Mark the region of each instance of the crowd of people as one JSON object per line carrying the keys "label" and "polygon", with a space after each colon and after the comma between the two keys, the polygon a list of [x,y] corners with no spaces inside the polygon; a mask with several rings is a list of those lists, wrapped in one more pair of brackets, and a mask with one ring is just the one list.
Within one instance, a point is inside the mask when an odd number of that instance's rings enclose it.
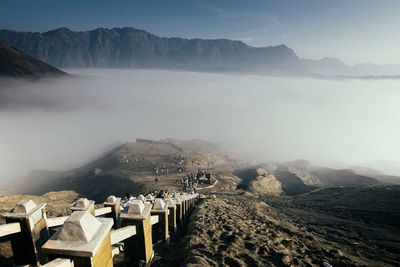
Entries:
{"label": "crowd of people", "polygon": [[206,183],[211,184],[211,174],[207,171],[205,171],[200,169],[195,173],[188,173],[186,176],[182,177],[181,182],[184,191],[196,192],[198,184]]}
{"label": "crowd of people", "polygon": [[153,191],[146,195],[146,197],[145,197],[142,195],[141,195],[137,198],[132,196],[132,194],[128,193],[127,192],[125,196],[121,201],[121,205],[123,209],[126,209],[131,204],[133,200],[135,200],[143,198],[147,199],[150,197],[151,199],[160,198],[164,200],[164,199],[175,198],[177,194],[175,191],[161,190],[157,191]]}
{"label": "crowd of people", "polygon": [[186,163],[186,159],[185,157],[181,157],[180,153],[178,156],[177,154],[177,162],[168,164],[164,163],[158,163],[157,161],[153,161],[152,164],[154,169],[153,170],[155,177],[155,182],[157,182],[163,179],[163,175],[167,175],[171,172],[177,172],[181,173],[187,171]]}
{"label": "crowd of people", "polygon": [[[181,186],[183,191],[196,193],[199,184],[211,184],[211,174],[206,170],[198,169],[195,173],[188,172],[187,164],[198,165],[201,164],[193,159],[189,161],[187,158],[182,156],[178,154],[174,163],[160,163],[156,161],[152,161],[154,176],[155,174],[155,182],[157,183],[163,180],[163,176],[167,175],[171,173],[179,173],[186,172],[186,175],[179,180],[176,181],[176,185]],[[214,162],[207,162],[207,167],[214,166]]]}

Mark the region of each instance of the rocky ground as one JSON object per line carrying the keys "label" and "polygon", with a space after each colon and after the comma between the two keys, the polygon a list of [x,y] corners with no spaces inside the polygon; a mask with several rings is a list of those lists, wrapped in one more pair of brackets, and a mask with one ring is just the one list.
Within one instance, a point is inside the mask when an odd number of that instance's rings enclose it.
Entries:
{"label": "rocky ground", "polygon": [[[184,262],[184,266],[321,266],[324,261],[333,262],[338,262],[331,253],[325,250],[321,244],[314,237],[285,218],[265,203],[256,199],[248,193],[244,195],[219,195],[214,198],[209,198],[203,201],[191,219],[189,227],[189,234],[184,241],[188,254]],[[342,258],[339,263],[346,264],[351,264],[350,259]]]}
{"label": "rocky ground", "polygon": [[[256,197],[249,192],[221,194],[203,200],[192,217],[189,226],[188,234],[183,241],[182,245],[187,253],[182,265],[187,266],[323,266],[324,262],[335,266],[396,266],[400,260],[400,232],[398,226],[398,211],[381,212],[381,217],[386,216],[386,221],[392,225],[383,224],[379,221],[363,220],[356,211],[353,215],[358,217],[350,217],[346,214],[335,214],[334,209],[339,206],[340,200],[336,200],[336,206],[332,205],[330,212],[326,212],[305,206],[300,207],[300,200],[289,197]],[[392,205],[394,200],[387,196],[388,201],[381,201],[377,204],[385,210],[384,206]],[[364,205],[363,210],[374,210]],[[356,199],[358,194],[363,195],[353,191],[353,195]]]}

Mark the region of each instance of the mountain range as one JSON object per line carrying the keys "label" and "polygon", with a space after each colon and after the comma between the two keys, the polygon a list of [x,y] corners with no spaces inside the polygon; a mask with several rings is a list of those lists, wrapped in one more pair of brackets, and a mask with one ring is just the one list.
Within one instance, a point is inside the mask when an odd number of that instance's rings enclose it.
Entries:
{"label": "mountain range", "polygon": [[284,45],[257,48],[249,46],[242,42],[224,39],[207,40],[203,39],[166,38],[156,36],[145,31],[132,28],[118,28],[108,29],[100,28],[89,31],[72,31],[66,28],[61,28],[43,33],[33,32],[19,32],[7,30],[0,30],[0,40],[32,56],[58,67],[68,68],[72,67],[121,68],[162,68],[166,67],[173,68],[205,68],[240,69],[247,68],[292,71],[303,71],[303,66],[294,51]]}
{"label": "mountain range", "polygon": [[86,31],[73,31],[67,28],[60,28],[42,33],[36,32],[21,32],[10,30],[0,30],[0,41],[5,43],[29,55],[59,68],[168,68],[202,70],[231,70],[262,71],[267,73],[313,75],[349,77],[399,77],[400,71],[400,64],[383,65],[365,64],[347,65],[337,58],[326,57],[319,60],[302,59],[290,48],[285,45],[262,47],[252,47],[241,41],[222,39],[192,39],[159,37],[146,31],[130,27],[108,29],[102,28]]}

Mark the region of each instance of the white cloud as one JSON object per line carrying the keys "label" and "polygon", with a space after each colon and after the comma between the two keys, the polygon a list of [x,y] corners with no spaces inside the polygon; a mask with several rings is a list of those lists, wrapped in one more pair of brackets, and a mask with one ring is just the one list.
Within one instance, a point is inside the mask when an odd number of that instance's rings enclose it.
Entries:
{"label": "white cloud", "polygon": [[357,164],[378,159],[397,162],[400,157],[400,123],[399,89],[399,81],[360,81],[356,80],[336,81],[302,78],[274,77],[238,74],[221,74],[169,71],[141,70],[104,70],[78,70],[83,76],[77,79],[60,80],[55,82],[40,81],[32,83],[9,85],[8,99],[2,94],[0,98],[7,106],[0,110],[0,125],[4,126],[0,132],[0,180],[22,174],[34,168],[47,169],[60,169],[85,162],[103,148],[117,141],[130,141],[137,137],[158,138],[171,137],[187,139],[197,138],[231,144],[245,155],[257,160],[288,160],[303,158],[318,162],[329,160]]}

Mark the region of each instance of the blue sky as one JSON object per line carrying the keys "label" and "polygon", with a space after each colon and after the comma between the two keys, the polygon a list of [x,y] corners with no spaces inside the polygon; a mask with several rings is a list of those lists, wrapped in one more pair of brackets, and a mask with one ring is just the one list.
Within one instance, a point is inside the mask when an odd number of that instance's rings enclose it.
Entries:
{"label": "blue sky", "polygon": [[317,59],[326,56],[338,57],[347,63],[370,62],[383,64],[392,63],[400,63],[400,15],[400,0],[337,0],[333,1],[323,0],[218,0],[141,0],[0,0],[0,28],[28,31],[45,31],[60,27],[67,27],[73,30],[87,30],[102,27],[108,28],[130,26],[142,29],[161,36],[240,39],[253,46],[263,46],[285,44],[294,49],[300,57]]}

